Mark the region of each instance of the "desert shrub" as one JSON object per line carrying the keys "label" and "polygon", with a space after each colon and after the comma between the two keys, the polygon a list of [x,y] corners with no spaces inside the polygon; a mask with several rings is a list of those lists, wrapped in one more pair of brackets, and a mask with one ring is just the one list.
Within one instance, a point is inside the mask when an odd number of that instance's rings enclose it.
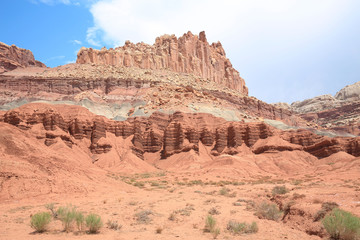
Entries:
{"label": "desert shrub", "polygon": [[273,196],[278,195],[282,195],[288,193],[286,192],[290,192],[289,191],[286,187],[285,185],[281,186],[275,186],[272,190],[272,194]]}
{"label": "desert shrub", "polygon": [[272,204],[264,202],[257,207],[257,210],[255,214],[257,216],[261,219],[266,218],[264,219],[272,220],[276,221],[280,219],[282,215],[282,213],[279,209],[276,204]]}
{"label": "desert shrub", "polygon": [[89,229],[89,233],[91,233],[93,234],[98,232],[103,225],[102,221],[100,216],[96,214],[90,214],[85,218],[86,225]]}
{"label": "desert shrub", "polygon": [[46,204],[45,207],[47,209],[50,211],[51,211],[51,213],[54,219],[58,218],[57,217],[57,212],[56,212],[54,203],[48,203],[50,204]]}
{"label": "desert shrub", "polygon": [[216,239],[220,233],[220,228],[215,228],[215,230],[214,228],[212,232],[211,232],[214,240],[215,239]]}
{"label": "desert shrub", "polygon": [[80,212],[76,212],[75,215],[75,220],[77,227],[79,231],[82,231],[84,224],[84,215]]}
{"label": "desert shrub", "polygon": [[258,232],[259,229],[257,224],[256,222],[252,222],[251,225],[248,226],[246,233],[254,233]]}
{"label": "desert shrub", "polygon": [[322,204],[322,209],[324,209],[324,210],[329,212],[333,210],[334,208],[338,208],[340,206],[335,202],[325,202],[323,203]]}
{"label": "desert shrub", "polygon": [[41,213],[37,213],[31,217],[31,221],[30,223],[32,228],[36,230],[36,231],[40,233],[46,231],[47,226],[51,221],[52,218],[50,213],[46,212],[39,212]]}
{"label": "desert shrub", "polygon": [[226,196],[230,193],[230,189],[225,187],[224,187],[220,189],[219,192],[220,195]]}
{"label": "desert shrub", "polygon": [[339,240],[354,240],[360,238],[360,218],[355,216],[349,212],[335,208],[332,212],[323,219],[322,223],[327,231],[330,235],[332,239]]}
{"label": "desert shrub", "polygon": [[150,223],[152,221],[150,217],[148,216],[154,213],[151,212],[153,211],[148,210],[145,210],[141,211],[135,214],[135,217],[138,223],[145,224]]}
{"label": "desert shrub", "polygon": [[69,232],[73,226],[75,219],[75,218],[77,215],[76,207],[74,206],[68,205],[70,206],[63,207],[59,207],[57,211],[57,215],[58,217],[61,221],[63,225],[64,229],[64,231]]}
{"label": "desert shrub", "polygon": [[327,213],[332,211],[333,209],[338,207],[339,205],[337,203],[333,202],[326,202],[322,203],[321,209],[315,214],[314,218],[314,222],[315,222],[319,221],[325,217]]}
{"label": "desert shrub", "polygon": [[234,234],[249,233],[254,233],[258,232],[258,227],[256,222],[252,222],[251,224],[248,224],[244,222],[240,223],[236,221],[232,220],[230,220],[227,225],[227,230]]}
{"label": "desert shrub", "polygon": [[220,214],[220,211],[218,210],[214,207],[212,208],[207,212],[211,215],[216,215]]}
{"label": "desert shrub", "polygon": [[206,219],[205,224],[204,232],[213,232],[215,230],[216,220],[213,216],[209,215],[208,215]]}
{"label": "desert shrub", "polygon": [[107,224],[108,228],[111,229],[116,230],[121,229],[122,225],[120,223],[119,225],[117,221],[109,220],[108,220],[106,224]]}
{"label": "desert shrub", "polygon": [[212,235],[214,239],[216,239],[220,233],[220,229],[218,228],[216,228],[216,220],[213,216],[209,215],[208,215],[205,221],[204,233],[205,232],[210,232]]}

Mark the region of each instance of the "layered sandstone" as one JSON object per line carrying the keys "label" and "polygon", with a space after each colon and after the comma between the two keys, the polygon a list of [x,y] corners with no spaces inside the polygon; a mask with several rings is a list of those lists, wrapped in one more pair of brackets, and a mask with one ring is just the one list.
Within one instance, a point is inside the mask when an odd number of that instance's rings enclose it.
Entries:
{"label": "layered sandstone", "polygon": [[47,67],[42,63],[36,60],[35,59],[32,52],[30,50],[19,48],[18,47],[14,45],[10,46],[4,43],[0,42],[0,73],[13,70],[19,67],[26,67],[30,66],[43,67]]}
{"label": "layered sandstone", "polygon": [[83,64],[85,63],[106,64],[118,66],[133,67],[137,67],[147,69],[168,69],[175,72],[188,73],[196,75],[238,91],[247,96],[248,90],[243,79],[240,76],[238,71],[233,68],[231,62],[226,57],[225,52],[220,42],[209,44],[206,39],[205,32],[200,32],[199,36],[193,34],[189,32],[178,38],[174,35],[165,35],[158,37],[153,45],[149,45],[144,43],[140,43],[134,44],[127,40],[124,46],[113,49],[102,48],[101,50],[95,50],[91,48],[81,48],[77,57],[77,63]]}
{"label": "layered sandstone", "polygon": [[76,106],[37,104],[27,104],[17,109],[8,111],[0,116],[0,120],[25,130],[31,129],[34,125],[41,124],[48,132],[43,136],[37,136],[38,139],[44,139],[44,145],[49,146],[59,141],[63,141],[70,149],[77,140],[86,139],[90,140],[89,150],[94,154],[102,154],[111,151],[113,144],[108,138],[108,134],[118,137],[126,138],[131,137],[131,151],[140,158],[144,160],[144,154],[158,152],[163,159],[175,154],[192,150],[199,153],[200,144],[210,147],[211,154],[215,156],[226,154],[232,155],[242,153],[240,146],[253,147],[253,152],[259,154],[268,151],[282,151],[303,150],[319,158],[324,158],[341,151],[356,156],[360,156],[360,139],[343,137],[331,138],[317,135],[307,130],[287,131],[280,131],[262,122],[232,122],[209,114],[201,113],[194,114],[177,112],[172,115],[156,112],[149,117],[140,117],[130,118],[125,121],[114,121],[91,113],[82,107]]}

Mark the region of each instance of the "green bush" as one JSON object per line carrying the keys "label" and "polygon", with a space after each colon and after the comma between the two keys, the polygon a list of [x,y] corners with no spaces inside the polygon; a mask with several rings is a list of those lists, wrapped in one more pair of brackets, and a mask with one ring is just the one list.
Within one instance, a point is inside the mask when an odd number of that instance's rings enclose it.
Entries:
{"label": "green bush", "polygon": [[327,231],[330,235],[332,239],[339,240],[354,240],[360,237],[360,218],[355,216],[349,212],[336,208],[321,221]]}
{"label": "green bush", "polygon": [[258,232],[258,227],[256,222],[252,222],[251,224],[248,224],[244,222],[240,223],[236,221],[232,220],[230,220],[227,225],[227,230],[234,234],[249,233],[254,233]]}
{"label": "green bush", "polygon": [[64,229],[64,231],[69,232],[73,226],[75,219],[77,215],[76,207],[69,205],[70,206],[63,207],[59,207],[57,211],[57,215],[58,217],[62,222]]}
{"label": "green bush", "polygon": [[204,231],[207,232],[213,232],[215,230],[216,220],[217,219],[213,218],[214,217],[210,215],[208,216],[207,217],[205,222],[205,226]]}
{"label": "green bush", "polygon": [[86,225],[89,229],[89,233],[97,233],[103,225],[102,221],[100,216],[96,214],[90,214],[85,218]]}
{"label": "green bush", "polygon": [[264,219],[272,220],[276,221],[280,219],[282,215],[282,213],[279,209],[276,204],[271,204],[264,202],[257,207],[257,210],[255,214],[257,216],[261,219],[266,218]]}
{"label": "green bush", "polygon": [[75,220],[77,227],[79,231],[82,231],[84,224],[84,215],[80,212],[76,212],[75,215]]}
{"label": "green bush", "polygon": [[50,213],[46,212],[41,212],[36,214],[31,217],[31,221],[30,223],[32,228],[33,228],[38,232],[40,233],[46,231],[47,226],[51,221],[52,218]]}
{"label": "green bush", "polygon": [[272,194],[273,196],[278,195],[283,195],[287,193],[288,192],[290,191],[286,188],[286,186],[284,185],[282,186],[275,186],[272,190]]}

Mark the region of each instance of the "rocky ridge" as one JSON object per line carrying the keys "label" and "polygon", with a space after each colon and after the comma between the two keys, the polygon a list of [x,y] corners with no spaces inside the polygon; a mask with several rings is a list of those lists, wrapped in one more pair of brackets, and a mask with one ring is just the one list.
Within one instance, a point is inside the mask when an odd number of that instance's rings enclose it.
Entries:
{"label": "rocky ridge", "polygon": [[[143,116],[148,116],[153,112],[159,109],[166,112],[180,111],[185,112],[206,112],[216,114],[229,120],[240,120],[244,118],[248,120],[258,120],[264,118],[283,121],[288,124],[296,126],[307,126],[303,120],[293,115],[290,111],[278,108],[252,97],[245,96],[239,92],[194,75],[185,73],[176,73],[166,70],[151,70],[134,67],[121,67],[108,65],[86,64],[70,64],[51,69],[43,69],[37,72],[27,72],[16,70],[9,72],[0,75],[0,103],[4,106],[3,110],[8,110],[16,103],[31,102],[35,100],[60,101],[74,104],[78,104],[84,101],[88,102],[82,106],[92,109],[88,105],[102,104],[94,110],[97,114],[123,120],[134,113]],[[116,115],[119,109],[124,109],[120,115]],[[105,111],[110,106],[111,110]],[[228,118],[223,114],[228,113]]]}
{"label": "rocky ridge", "polygon": [[26,67],[30,66],[39,67],[46,67],[46,65],[36,60],[35,59],[31,51],[26,49],[19,48],[15,45],[9,46],[7,44],[0,42],[0,73],[1,73],[13,70],[19,67]]}
{"label": "rocky ridge", "polygon": [[[190,114],[178,112],[170,115],[158,112],[153,113],[150,117],[140,117],[130,118],[125,121],[113,121],[103,117],[94,115],[85,109],[77,106],[56,105],[38,104],[28,104],[0,115],[0,120],[25,130],[31,129],[35,124],[41,124],[47,132],[44,136],[36,136],[43,139],[46,146],[50,146],[58,141],[63,141],[70,149],[77,139],[90,139],[89,150],[94,154],[101,154],[109,152],[112,148],[113,143],[107,139],[109,132],[117,137],[126,138],[130,137],[132,144],[131,148],[134,154],[141,159],[144,159],[144,154],[158,152],[163,159],[175,154],[192,150],[199,152],[200,141],[204,146],[210,147],[212,155],[217,156],[223,154],[235,155],[241,153],[240,146],[253,147],[254,153],[259,154],[268,151],[284,151],[303,150],[319,158],[327,157],[334,153],[343,151],[355,156],[360,156],[360,138],[345,138],[341,137],[331,138],[317,135],[307,130],[280,131],[262,122],[231,122],[206,113]],[[280,143],[272,144],[271,136],[277,136],[284,140]],[[264,143],[257,141],[260,139],[267,139]]]}
{"label": "rocky ridge", "polygon": [[274,106],[294,112],[314,126],[319,126],[326,129],[358,135],[360,134],[360,112],[359,108],[360,104],[360,81],[351,85],[345,87],[339,91],[333,96],[329,94],[318,96],[313,98],[295,102],[290,105],[286,103],[275,103]]}
{"label": "rocky ridge", "polygon": [[100,50],[81,48],[78,54],[76,62],[80,64],[89,63],[102,64],[125,67],[137,67],[145,69],[167,69],[171,71],[182,73],[189,73],[222,85],[246,95],[248,94],[248,90],[245,85],[245,81],[240,77],[239,72],[234,69],[228,58],[226,58],[225,52],[220,42],[209,44],[206,38],[205,32],[200,32],[199,36],[193,34],[189,32],[178,38],[174,35],[166,35],[156,38],[155,43],[152,45],[141,43],[134,44],[127,40],[124,46],[113,49],[109,49],[103,48]]}

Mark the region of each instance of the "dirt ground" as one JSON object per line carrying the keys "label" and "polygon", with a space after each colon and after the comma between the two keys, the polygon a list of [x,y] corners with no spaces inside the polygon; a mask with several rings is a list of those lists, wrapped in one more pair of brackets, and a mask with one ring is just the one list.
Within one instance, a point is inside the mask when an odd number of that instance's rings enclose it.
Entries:
{"label": "dirt ground", "polygon": [[[192,172],[177,173],[173,172],[158,171],[154,172],[128,175],[122,174],[108,174],[108,178],[114,180],[114,184],[106,188],[102,187],[86,194],[48,195],[19,200],[8,200],[0,204],[0,223],[2,227],[0,234],[0,239],[177,239],[214,239],[213,235],[204,231],[206,217],[210,214],[217,220],[216,226],[221,230],[216,239],[319,239],[319,234],[325,239],[329,238],[321,227],[320,222],[314,222],[314,218],[324,202],[336,202],[341,208],[360,215],[360,180],[351,178],[345,173],[340,176],[313,176],[308,175],[295,179],[279,179],[268,177],[261,177],[241,181],[221,174],[217,176]],[[89,234],[85,231],[80,232],[75,229],[68,233],[64,232],[61,222],[57,219],[51,222],[46,232],[40,234],[35,232],[30,226],[30,216],[41,211],[48,211],[44,205],[54,203],[55,208],[71,204],[86,214],[92,212],[100,215],[104,224],[98,234]],[[287,216],[277,221],[261,219],[254,215],[258,204],[265,202],[273,202],[282,207]],[[234,234],[227,230],[227,223],[231,220],[249,223],[256,222],[259,229],[257,233],[245,234]],[[289,191],[285,194],[274,197],[271,190],[276,186],[285,186]],[[107,222],[116,222],[123,226],[117,230],[110,229]],[[291,202],[290,212],[283,206]],[[136,213],[144,213],[140,219],[136,218]]]}

